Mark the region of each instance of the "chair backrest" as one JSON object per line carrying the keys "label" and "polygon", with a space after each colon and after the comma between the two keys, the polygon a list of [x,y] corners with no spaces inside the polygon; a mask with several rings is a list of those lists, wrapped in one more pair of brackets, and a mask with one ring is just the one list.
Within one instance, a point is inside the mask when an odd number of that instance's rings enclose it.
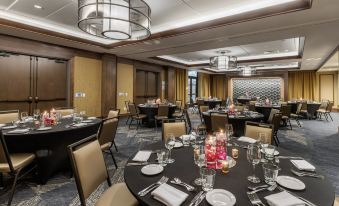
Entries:
{"label": "chair backrest", "polygon": [[204,99],[196,99],[196,100],[197,105],[201,106],[199,105],[204,105],[205,103]]}
{"label": "chair backrest", "polygon": [[255,139],[258,139],[259,137],[259,133],[265,133],[267,136],[267,140],[263,143],[272,144],[273,130],[273,125],[259,123],[257,122],[246,122],[245,129],[245,136]]}
{"label": "chair backrest", "polygon": [[120,110],[121,109],[116,109],[118,110],[109,110],[109,112],[107,118],[119,118]]}
{"label": "chair backrest", "polygon": [[255,104],[251,104],[250,102],[248,109],[249,107],[249,111],[255,111]]}
{"label": "chair backrest", "polygon": [[300,113],[302,108],[302,104],[300,102],[297,107],[296,114],[299,114]]}
{"label": "chair backrest", "polygon": [[60,113],[62,116],[70,115],[74,113],[74,111],[75,113],[74,108],[56,108],[56,112]]}
{"label": "chair backrest", "polygon": [[113,142],[113,141],[115,137],[118,126],[118,121],[120,121],[116,118],[110,118],[103,120],[98,131],[98,140],[101,146],[102,145],[108,143]]}
{"label": "chair backrest", "polygon": [[1,128],[0,130],[0,164],[5,164],[5,165],[7,164],[9,168],[10,171],[13,172],[14,172],[14,168],[12,164],[11,160],[7,147],[4,136],[3,135]]}
{"label": "chair backrest", "polygon": [[235,109],[238,109],[236,110],[240,112],[244,111],[244,105],[238,105],[240,104],[236,105],[235,104]]}
{"label": "chair backrest", "polygon": [[68,146],[71,163],[81,203],[84,206],[86,205],[86,200],[90,195],[100,184],[106,180],[111,187],[111,182],[108,173],[100,146],[100,145],[95,135],[94,135],[75,143]]}
{"label": "chair backrest", "polygon": [[192,126],[188,111],[187,109],[184,109],[184,112],[186,119],[187,124],[189,128],[189,131],[187,132],[191,132],[192,128]]}
{"label": "chair backrest", "polygon": [[9,110],[7,111],[0,111],[0,124],[12,123],[10,122],[15,121],[19,120],[19,110]]}
{"label": "chair backrest", "polygon": [[169,111],[169,106],[167,105],[159,105],[158,110],[158,114],[156,115],[161,116],[166,116],[167,118]]}
{"label": "chair backrest", "polygon": [[273,125],[274,131],[278,131],[279,130],[282,119],[282,113],[277,113],[273,115],[272,123]]}
{"label": "chair backrest", "polygon": [[225,131],[225,125],[228,124],[228,115],[227,113],[223,114],[217,113],[211,113],[211,126],[212,132],[217,132],[221,130]]}
{"label": "chair backrest", "polygon": [[327,101],[322,101],[320,106],[319,109],[321,109],[326,110],[328,106],[329,102]]}
{"label": "chair backrest", "polygon": [[209,110],[209,106],[204,105],[200,105],[199,108],[200,113],[207,112]]}
{"label": "chair backrest", "polygon": [[179,137],[183,135],[187,134],[186,129],[186,125],[185,121],[183,122],[166,122],[168,123],[163,122],[162,127],[162,139],[165,143],[167,136],[168,138],[168,134],[172,133],[175,137]]}
{"label": "chair backrest", "polygon": [[307,102],[302,102],[301,105],[302,105],[301,110],[307,110]]}
{"label": "chair backrest", "polygon": [[128,105],[129,111],[131,115],[137,115],[138,114],[136,108],[135,104],[133,103],[129,103]]}
{"label": "chair backrest", "polygon": [[269,118],[268,118],[267,122],[270,124],[272,124],[274,114],[279,113],[277,112],[281,112],[277,109],[273,109],[273,107],[270,112]]}
{"label": "chair backrest", "polygon": [[179,110],[180,109],[182,108],[182,100],[176,100],[175,103],[175,104]]}
{"label": "chair backrest", "polygon": [[290,117],[291,113],[291,105],[281,105],[281,112],[283,116],[285,116]]}
{"label": "chair backrest", "polygon": [[334,104],[333,102],[329,102],[328,106],[326,110],[327,112],[331,112],[332,110],[332,108]]}

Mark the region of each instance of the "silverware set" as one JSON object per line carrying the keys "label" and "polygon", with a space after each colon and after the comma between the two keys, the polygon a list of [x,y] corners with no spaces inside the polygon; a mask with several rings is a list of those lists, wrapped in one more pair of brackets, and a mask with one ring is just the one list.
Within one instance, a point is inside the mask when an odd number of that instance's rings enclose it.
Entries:
{"label": "silverware set", "polygon": [[206,196],[206,192],[202,191],[200,191],[191,201],[189,205],[190,206],[197,206],[203,201]]}
{"label": "silverware set", "polygon": [[138,193],[139,196],[144,196],[146,195],[153,190],[158,187],[162,184],[167,183],[167,182],[169,179],[168,177],[164,176],[158,181],[159,182],[154,183],[149,186],[145,188],[139,192]]}
{"label": "silverware set", "polygon": [[260,199],[256,193],[249,193],[248,191],[247,195],[252,205],[259,206],[265,206],[265,205]]}
{"label": "silverware set", "polygon": [[182,182],[179,178],[175,177],[174,180],[170,181],[172,184],[180,185],[181,186],[185,188],[186,188],[187,191],[194,191],[195,189],[196,188],[186,183]]}
{"label": "silverware set", "polygon": [[303,177],[304,176],[317,178],[324,179],[324,176],[323,175],[315,174],[317,173],[307,172],[303,172],[297,171],[293,169],[291,169],[291,172],[295,175],[301,177]]}

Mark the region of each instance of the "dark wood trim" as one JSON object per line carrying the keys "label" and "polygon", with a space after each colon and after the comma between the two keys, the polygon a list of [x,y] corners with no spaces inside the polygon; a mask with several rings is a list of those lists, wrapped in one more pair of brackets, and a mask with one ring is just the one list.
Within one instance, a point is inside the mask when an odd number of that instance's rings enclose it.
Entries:
{"label": "dark wood trim", "polygon": [[152,36],[145,40],[129,42],[122,42],[114,43],[109,46],[114,47],[119,47],[129,45],[135,45],[148,40],[166,38],[197,32],[233,24],[251,21],[284,14],[310,9],[312,6],[312,0],[302,0],[304,1],[292,2],[278,6],[267,8],[232,16],[213,20],[181,28],[169,30],[150,35]]}
{"label": "dark wood trim", "polygon": [[338,51],[339,53],[339,45],[337,45],[335,49],[325,58],[316,70],[317,71],[322,68],[331,57]]}
{"label": "dark wood trim", "polygon": [[115,55],[108,55],[106,54],[102,56],[102,78],[101,99],[101,110],[102,116],[106,116],[111,108],[116,108],[116,104],[117,82],[117,59]]}

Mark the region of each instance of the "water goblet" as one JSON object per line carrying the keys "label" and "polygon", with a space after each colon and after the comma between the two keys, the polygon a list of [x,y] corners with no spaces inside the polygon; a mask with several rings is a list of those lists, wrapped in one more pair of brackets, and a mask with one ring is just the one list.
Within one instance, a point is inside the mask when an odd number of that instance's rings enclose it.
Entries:
{"label": "water goblet", "polygon": [[260,181],[260,180],[255,174],[255,166],[260,163],[261,157],[261,148],[256,144],[250,144],[249,146],[248,144],[247,155],[247,160],[252,164],[253,168],[253,174],[252,176],[248,176],[247,178],[250,182],[255,183],[259,183]]}
{"label": "water goblet", "polygon": [[168,134],[165,142],[165,146],[169,151],[169,157],[167,161],[167,163],[171,163],[175,162],[175,160],[171,158],[171,150],[174,148],[175,144],[175,136],[171,133],[169,134]]}
{"label": "water goblet", "polygon": [[197,185],[202,185],[202,178],[201,174],[202,167],[206,166],[206,161],[205,154],[204,145],[201,145],[197,146],[197,147],[195,151],[195,162],[196,164],[199,168],[200,177],[194,180],[194,183]]}

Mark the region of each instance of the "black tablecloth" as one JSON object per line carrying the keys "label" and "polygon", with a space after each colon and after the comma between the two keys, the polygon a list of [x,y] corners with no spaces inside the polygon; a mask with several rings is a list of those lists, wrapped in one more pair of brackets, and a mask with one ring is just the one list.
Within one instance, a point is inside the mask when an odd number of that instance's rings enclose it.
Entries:
{"label": "black tablecloth", "polygon": [[[244,130],[246,121],[260,122],[264,117],[262,114],[258,113],[257,115],[253,116],[245,115],[247,116],[235,116],[229,115],[229,123],[232,124],[234,132],[234,136],[235,136],[239,137],[244,135]],[[206,126],[206,129],[208,133],[211,133],[211,127],[212,129],[211,122],[211,113],[214,113],[212,112],[203,112],[203,116],[204,122]]]}
{"label": "black tablecloth", "polygon": [[260,106],[255,106],[255,110],[260,113],[264,115],[263,121],[264,120],[266,123],[270,115],[272,109],[276,109],[280,110],[281,106],[267,106],[264,105]]}
{"label": "black tablecloth", "polygon": [[[321,104],[319,103],[307,103],[307,112],[309,116],[309,118],[314,118],[316,117],[316,113],[318,112],[315,112],[319,109]],[[288,102],[288,105],[291,105],[291,111],[292,113],[296,113],[298,104],[300,103],[297,102]]]}
{"label": "black tablecloth", "polygon": [[220,105],[221,107],[222,100],[204,100],[204,105],[210,106],[209,107],[209,109],[212,109],[216,107],[216,105]]}
{"label": "black tablecloth", "polygon": [[[192,147],[185,147],[172,150],[172,156],[176,161],[172,164],[168,164],[162,173],[154,176],[145,176],[140,171],[142,166],[125,166],[124,179],[129,189],[139,201],[141,205],[158,206],[164,205],[151,197],[150,193],[144,197],[137,196],[138,192],[147,186],[159,180],[162,176],[166,176],[170,178],[177,177],[183,181],[193,185],[193,181],[199,176],[199,168],[193,163],[193,151]],[[238,206],[245,206],[250,205],[246,192],[248,191],[247,188],[250,185],[247,176],[252,175],[252,166],[246,161],[246,150],[239,147],[239,158],[235,167],[231,168],[230,172],[226,175],[222,174],[219,169],[217,171],[214,189],[224,189],[229,191],[235,195],[237,203],[235,204]],[[304,177],[295,177],[305,183],[306,189],[302,191],[295,191],[295,193],[303,197],[320,206],[332,206],[334,202],[334,191],[333,187],[326,177],[324,181],[318,178]],[[281,175],[295,176],[289,171],[292,166],[289,160],[285,159],[280,161],[280,167],[283,169],[278,173]],[[188,205],[198,191],[189,192],[185,191],[182,187],[167,183],[186,193],[190,195],[182,205]],[[143,148],[153,150],[162,148],[164,147],[162,141]],[[262,192],[258,194],[262,201],[266,203],[263,197],[278,192],[278,189],[273,192]],[[263,172],[260,163],[256,168],[256,173],[263,181]],[[291,155],[285,150],[279,148],[280,153],[283,155]],[[149,161],[155,161],[156,155],[152,154]],[[200,205],[209,205],[205,199]],[[228,150],[228,155],[230,155],[230,147]],[[197,187],[199,191],[201,187]]]}
{"label": "black tablecloth", "polygon": [[[155,125],[154,126],[155,121],[154,116],[157,115],[158,111],[158,106],[156,105],[152,106],[144,105],[138,105],[138,108],[141,114],[146,114],[147,116],[147,117],[144,121],[143,119],[143,123],[146,123],[148,127],[154,127]],[[169,105],[168,119],[169,118],[173,118],[173,116],[172,116],[176,109],[176,105]]]}
{"label": "black tablecloth", "polygon": [[8,131],[4,130],[4,136],[10,153],[35,153],[37,161],[39,178],[42,184],[45,184],[49,178],[57,172],[70,170],[70,164],[67,151],[67,146],[89,136],[97,133],[101,121],[100,119],[96,119],[91,123],[81,127],[65,127],[72,123],[72,119],[63,119],[60,124],[53,126],[52,130],[40,131],[31,131],[26,134],[7,134]]}

